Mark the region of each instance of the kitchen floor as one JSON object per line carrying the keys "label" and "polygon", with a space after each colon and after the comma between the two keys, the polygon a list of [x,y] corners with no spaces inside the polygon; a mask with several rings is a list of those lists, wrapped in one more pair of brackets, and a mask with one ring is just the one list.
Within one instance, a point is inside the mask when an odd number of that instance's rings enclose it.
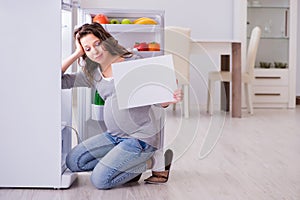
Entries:
{"label": "kitchen floor", "polygon": [[[4,188],[0,189],[0,200],[50,200],[99,199],[118,200],[123,199],[156,200],[165,199],[180,200],[184,199],[193,200],[246,200],[300,200],[300,106],[295,109],[255,109],[252,117],[243,110],[243,118],[231,118],[229,114],[219,112],[212,116],[207,115],[204,109],[193,108],[189,119],[182,119],[179,107],[175,113],[169,107],[167,111],[165,135],[166,148],[173,148],[174,158],[169,181],[164,184],[157,185],[145,184],[142,180],[150,175],[150,171],[145,172],[138,183],[132,184],[109,190],[98,190],[93,187],[89,179],[89,173],[82,173],[69,189],[56,190],[50,189],[10,189]],[[202,142],[207,138],[208,144],[214,145],[216,137],[219,139],[210,155],[205,156],[205,152],[201,151]],[[209,150],[204,144],[204,149]]]}

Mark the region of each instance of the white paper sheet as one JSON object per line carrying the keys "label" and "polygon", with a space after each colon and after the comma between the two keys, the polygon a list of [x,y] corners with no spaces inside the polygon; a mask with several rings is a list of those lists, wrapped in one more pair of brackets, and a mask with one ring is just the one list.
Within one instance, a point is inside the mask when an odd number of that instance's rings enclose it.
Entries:
{"label": "white paper sheet", "polygon": [[174,101],[173,94],[177,87],[172,55],[163,55],[165,56],[160,56],[142,59],[123,62],[113,64],[112,67],[113,74],[115,87],[119,106],[120,109],[123,109],[141,106]]}

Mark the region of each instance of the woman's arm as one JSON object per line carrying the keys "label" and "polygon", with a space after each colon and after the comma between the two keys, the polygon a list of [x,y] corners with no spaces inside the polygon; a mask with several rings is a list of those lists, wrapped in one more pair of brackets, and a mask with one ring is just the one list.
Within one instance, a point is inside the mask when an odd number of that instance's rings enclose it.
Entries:
{"label": "woman's arm", "polygon": [[62,62],[62,66],[61,68],[63,74],[78,58],[82,56],[81,52],[78,52],[76,51],[74,52]]}
{"label": "woman's arm", "polygon": [[84,53],[83,49],[78,40],[77,38],[76,40],[76,50],[68,57],[62,62],[62,66],[61,68],[62,72],[61,85],[62,89],[69,89],[75,87],[91,87],[91,85],[82,71],[80,72],[69,74],[64,74],[64,73],[73,63],[74,62],[83,55],[84,55]]}

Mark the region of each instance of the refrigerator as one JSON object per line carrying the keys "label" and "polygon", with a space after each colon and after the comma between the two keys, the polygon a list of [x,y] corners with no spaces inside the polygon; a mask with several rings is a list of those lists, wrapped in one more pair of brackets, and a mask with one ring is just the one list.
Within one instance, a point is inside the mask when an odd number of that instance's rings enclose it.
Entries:
{"label": "refrigerator", "polygon": [[[2,74],[0,81],[1,87],[0,113],[1,123],[0,158],[1,162],[0,173],[0,188],[69,188],[76,179],[78,174],[70,172],[66,167],[65,159],[72,146],[74,132],[72,128],[73,124],[77,124],[78,135],[83,139],[99,133],[99,127],[90,126],[95,124],[105,130],[104,122],[96,118],[92,118],[92,108],[94,92],[90,89],[82,88],[67,90],[61,90],[61,63],[63,58],[72,52],[74,43],[72,36],[75,27],[92,21],[93,16],[99,13],[104,13],[111,17],[127,18],[152,17],[159,21],[157,25],[104,25],[108,30],[127,48],[132,48],[135,42],[147,42],[158,41],[163,48],[163,39],[164,15],[163,11],[132,10],[113,9],[109,10],[101,9],[82,9],[78,3],[68,0],[38,1],[34,0],[20,1],[17,7],[14,1],[0,0],[0,22],[3,29],[0,33],[0,41],[2,46],[0,55]],[[163,54],[163,50],[155,52],[136,52],[140,58],[154,56]],[[70,71],[77,71],[78,67],[75,63]],[[75,111],[73,105],[77,105]],[[126,32],[126,37],[122,34]]]}
{"label": "refrigerator", "polygon": [[65,161],[67,153],[71,150],[72,134],[71,128],[72,124],[72,90],[61,90],[61,64],[63,51],[67,53],[63,48],[70,50],[69,43],[62,43],[62,36],[70,33],[70,29],[71,9],[63,9],[62,1],[39,1],[31,0],[18,2],[17,7],[14,1],[0,0],[1,5],[0,12],[0,22],[4,30],[0,34],[0,42],[6,48],[1,48],[2,76],[0,80],[1,88],[0,113],[1,123],[0,158],[1,162],[0,171],[0,187],[21,188],[69,188],[77,176],[66,168]]}

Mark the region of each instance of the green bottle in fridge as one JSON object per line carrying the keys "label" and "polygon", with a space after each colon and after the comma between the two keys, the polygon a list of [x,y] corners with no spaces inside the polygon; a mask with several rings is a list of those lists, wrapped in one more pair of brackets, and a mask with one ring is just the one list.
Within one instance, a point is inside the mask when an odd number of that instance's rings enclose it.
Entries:
{"label": "green bottle in fridge", "polygon": [[97,105],[104,105],[104,101],[99,94],[97,90],[95,92],[94,100],[94,104]]}

